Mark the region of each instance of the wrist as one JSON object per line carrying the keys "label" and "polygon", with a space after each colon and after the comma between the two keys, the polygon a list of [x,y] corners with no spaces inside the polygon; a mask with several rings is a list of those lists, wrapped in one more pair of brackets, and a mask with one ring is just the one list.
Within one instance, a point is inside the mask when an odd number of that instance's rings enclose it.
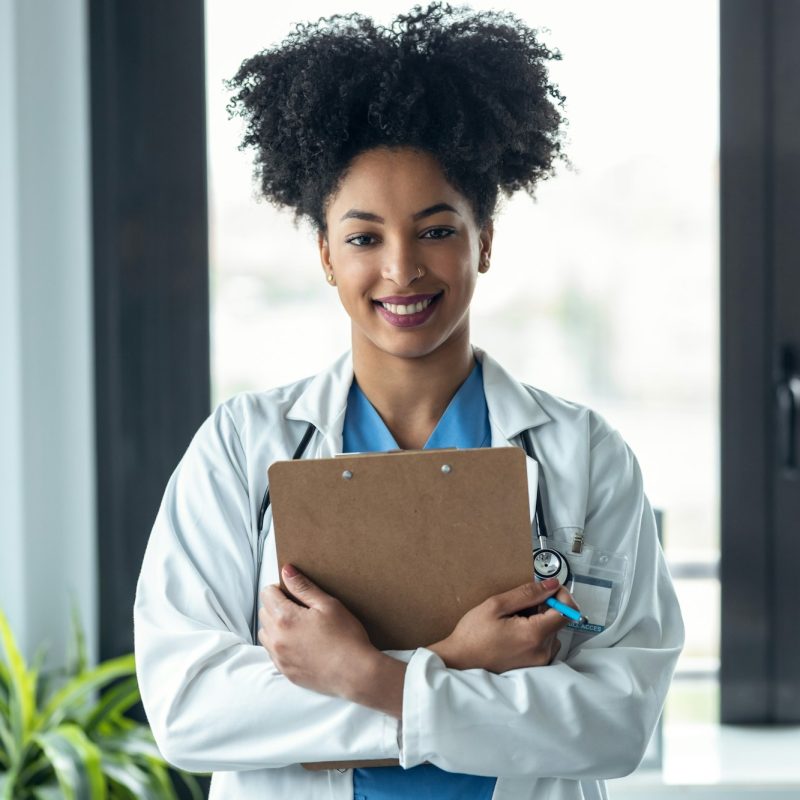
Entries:
{"label": "wrist", "polygon": [[376,649],[373,649],[357,660],[357,666],[350,674],[350,679],[343,695],[347,699],[399,719],[402,717],[402,709],[403,691],[407,664]]}
{"label": "wrist", "polygon": [[451,642],[448,637],[433,644],[427,646],[427,649],[435,653],[444,662],[446,667],[450,668],[459,669],[456,663],[457,660]]}

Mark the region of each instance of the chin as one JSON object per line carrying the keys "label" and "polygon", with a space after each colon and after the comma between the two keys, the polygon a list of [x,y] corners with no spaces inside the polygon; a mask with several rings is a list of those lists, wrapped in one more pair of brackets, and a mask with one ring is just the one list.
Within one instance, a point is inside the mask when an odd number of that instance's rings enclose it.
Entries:
{"label": "chin", "polygon": [[427,340],[421,340],[421,337],[413,337],[417,341],[412,341],[412,337],[408,337],[408,341],[404,342],[395,340],[390,342],[378,340],[370,340],[373,346],[392,356],[399,358],[412,359],[423,358],[433,353],[442,347],[447,342],[436,339],[435,341]]}

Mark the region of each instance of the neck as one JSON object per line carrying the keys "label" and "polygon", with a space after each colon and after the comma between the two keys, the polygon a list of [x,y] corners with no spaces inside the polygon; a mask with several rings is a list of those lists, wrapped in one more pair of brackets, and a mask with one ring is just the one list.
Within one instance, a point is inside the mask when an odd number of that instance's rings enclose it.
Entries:
{"label": "neck", "polygon": [[458,389],[472,371],[475,361],[469,338],[469,330],[467,326],[461,334],[453,337],[432,353],[418,357],[405,357],[386,353],[361,337],[353,336],[353,364],[355,377],[361,389],[376,409],[401,447],[418,449],[422,447]]}

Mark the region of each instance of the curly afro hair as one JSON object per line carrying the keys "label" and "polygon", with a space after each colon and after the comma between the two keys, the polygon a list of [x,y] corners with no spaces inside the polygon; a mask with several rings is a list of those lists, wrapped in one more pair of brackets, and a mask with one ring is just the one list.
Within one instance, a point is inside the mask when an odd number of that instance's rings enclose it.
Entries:
{"label": "curly afro hair", "polygon": [[436,2],[423,9],[416,5],[408,15],[399,15],[389,27],[376,26],[370,18],[357,13],[322,18],[315,23],[298,24],[285,41],[246,60],[225,86],[236,93],[228,104],[229,115],[243,117],[248,125],[240,148],[254,147],[256,173],[263,196],[275,205],[293,208],[296,221],[303,218],[325,233],[325,210],[354,157],[374,147],[411,147],[429,152],[438,160],[448,181],[471,202],[477,224],[482,227],[493,217],[500,189],[508,196],[522,188],[533,197],[536,182],[553,174],[556,157],[569,161],[562,152],[563,95],[548,80],[544,62],[549,59],[560,60],[561,54],[538,43],[536,33],[510,12],[473,11]]}

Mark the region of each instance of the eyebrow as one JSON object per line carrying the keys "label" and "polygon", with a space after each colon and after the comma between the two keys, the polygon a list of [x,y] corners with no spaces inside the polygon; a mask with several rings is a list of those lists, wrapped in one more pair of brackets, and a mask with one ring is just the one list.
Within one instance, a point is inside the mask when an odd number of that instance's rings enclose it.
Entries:
{"label": "eyebrow", "polygon": [[[385,222],[384,218],[373,213],[357,209],[350,209],[341,217],[340,222],[351,218],[374,222],[382,224]],[[446,203],[439,203],[419,211],[412,215],[412,220],[417,221],[421,219],[443,211],[450,211],[460,216],[459,212],[453,207]]]}

